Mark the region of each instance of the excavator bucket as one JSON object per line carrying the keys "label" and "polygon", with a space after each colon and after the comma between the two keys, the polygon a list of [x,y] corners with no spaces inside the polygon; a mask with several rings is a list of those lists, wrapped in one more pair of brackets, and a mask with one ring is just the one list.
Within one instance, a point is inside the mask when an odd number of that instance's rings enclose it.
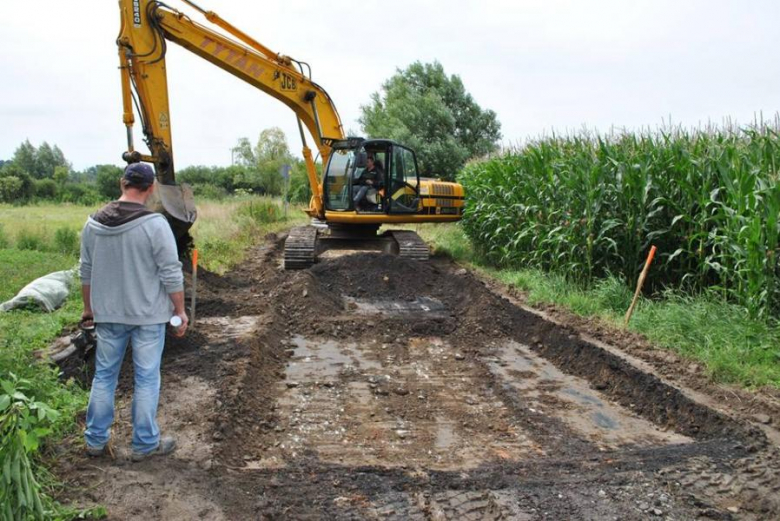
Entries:
{"label": "excavator bucket", "polygon": [[197,211],[195,206],[192,188],[187,184],[175,185],[166,185],[158,183],[155,192],[147,203],[148,207],[154,211],[165,215],[172,229],[177,242],[180,257],[186,255],[192,245],[192,239],[188,231],[197,218]]}

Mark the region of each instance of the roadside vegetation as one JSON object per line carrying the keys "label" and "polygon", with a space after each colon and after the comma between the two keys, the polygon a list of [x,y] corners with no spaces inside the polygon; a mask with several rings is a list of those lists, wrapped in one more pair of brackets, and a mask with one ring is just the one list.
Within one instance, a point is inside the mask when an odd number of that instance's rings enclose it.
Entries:
{"label": "roadside vegetation", "polygon": [[[3,492],[0,496],[0,519],[42,518],[41,511],[48,518],[71,518],[75,513],[53,502],[50,498],[57,486],[41,463],[49,455],[49,442],[76,429],[76,418],[86,404],[87,392],[72,381],[62,382],[56,368],[36,360],[34,353],[44,348],[66,328],[78,321],[81,310],[79,302],[71,297],[64,306],[52,313],[44,313],[34,310],[20,310],[0,314],[0,468],[2,468]],[[78,258],[71,253],[46,252],[5,247],[0,249],[0,268],[6,279],[0,289],[0,302],[9,299],[22,287],[35,278],[51,272],[74,268]]]}
{"label": "roadside vegetation", "polygon": [[290,205],[285,216],[284,204],[277,199],[262,197],[242,197],[218,201],[203,201],[198,204],[199,217],[191,231],[199,254],[199,265],[218,274],[222,274],[243,260],[249,248],[261,241],[265,235],[283,230],[296,225],[305,223],[308,219],[301,204]]}

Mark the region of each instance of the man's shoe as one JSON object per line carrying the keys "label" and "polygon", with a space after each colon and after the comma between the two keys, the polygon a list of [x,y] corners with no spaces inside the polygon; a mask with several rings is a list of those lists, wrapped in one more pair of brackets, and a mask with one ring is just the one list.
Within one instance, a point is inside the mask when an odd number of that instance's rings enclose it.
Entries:
{"label": "man's shoe", "polygon": [[99,457],[105,455],[107,444],[100,447],[95,447],[88,445],[86,447],[86,454],[91,457]]}
{"label": "man's shoe", "polygon": [[139,462],[158,455],[166,455],[172,453],[176,447],[176,442],[175,438],[168,436],[164,437],[161,437],[160,441],[157,447],[150,452],[144,453],[136,452],[134,449],[131,454],[131,460],[135,462]]}

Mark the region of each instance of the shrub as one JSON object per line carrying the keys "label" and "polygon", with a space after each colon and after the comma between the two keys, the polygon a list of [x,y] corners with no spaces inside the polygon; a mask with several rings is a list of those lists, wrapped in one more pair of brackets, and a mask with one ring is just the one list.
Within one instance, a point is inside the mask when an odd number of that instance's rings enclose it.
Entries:
{"label": "shrub", "polygon": [[89,185],[81,184],[69,183],[63,186],[60,198],[64,202],[86,205],[94,205],[104,200],[96,190],[95,188]]}
{"label": "shrub", "polygon": [[57,198],[58,192],[58,187],[56,182],[51,179],[38,179],[33,181],[35,195],[38,199],[53,200]]}
{"label": "shrub", "polygon": [[64,254],[75,255],[79,255],[80,245],[78,232],[68,227],[62,227],[55,230],[54,241],[54,246],[57,251]]}
{"label": "shrub", "polygon": [[112,165],[96,165],[96,183],[98,193],[105,199],[115,200],[121,195],[120,182],[123,172],[122,168]]}
{"label": "shrub", "polygon": [[311,189],[305,165],[303,162],[293,163],[293,168],[291,173],[288,197],[290,202],[291,202],[308,204],[311,198]]}
{"label": "shrub", "polygon": [[239,165],[233,165],[228,167],[222,167],[190,166],[177,171],[176,176],[177,183],[178,182],[191,184],[196,190],[198,185],[213,185],[223,188],[229,193],[233,191],[234,187],[234,178],[240,178],[247,169]]}
{"label": "shrub", "polygon": [[16,247],[21,250],[47,251],[47,242],[45,237],[42,233],[33,231],[28,229],[23,229],[17,234],[16,241]]}
{"label": "shrub", "polygon": [[268,199],[255,199],[243,203],[239,210],[240,214],[248,217],[257,223],[270,223],[279,221],[284,219],[282,208],[272,200]]}
{"label": "shrub", "polygon": [[11,203],[17,202],[21,197],[21,193],[23,184],[22,179],[16,176],[7,176],[3,177],[0,177],[0,202]]}
{"label": "shrub", "polygon": [[226,198],[228,194],[226,190],[223,187],[212,184],[194,184],[193,189],[194,195],[201,198],[220,201]]}
{"label": "shrub", "polygon": [[34,195],[34,186],[32,177],[25,171],[13,162],[2,165],[4,166],[0,170],[0,202],[6,202],[14,204],[23,204],[29,201]]}

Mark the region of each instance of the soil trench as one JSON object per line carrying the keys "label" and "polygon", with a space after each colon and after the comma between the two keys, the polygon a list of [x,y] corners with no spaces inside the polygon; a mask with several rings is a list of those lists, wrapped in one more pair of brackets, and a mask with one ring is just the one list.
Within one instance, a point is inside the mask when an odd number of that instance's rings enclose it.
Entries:
{"label": "soil trench", "polygon": [[308,271],[281,271],[280,239],[271,236],[243,265],[224,277],[201,271],[197,324],[184,340],[169,338],[164,356],[160,414],[161,430],[178,438],[178,451],[168,458],[130,464],[121,454],[131,437],[132,366],[129,352],[117,393],[117,411],[113,437],[114,455],[88,460],[77,437],[57,449],[55,471],[68,485],[60,499],[80,505],[104,504],[113,519],[704,519],[773,519],[780,516],[780,483],[777,450],[756,426],[706,406],[615,354],[581,339],[575,329],[554,324],[511,303],[503,294],[443,257],[424,264],[369,252],[329,257]]}

